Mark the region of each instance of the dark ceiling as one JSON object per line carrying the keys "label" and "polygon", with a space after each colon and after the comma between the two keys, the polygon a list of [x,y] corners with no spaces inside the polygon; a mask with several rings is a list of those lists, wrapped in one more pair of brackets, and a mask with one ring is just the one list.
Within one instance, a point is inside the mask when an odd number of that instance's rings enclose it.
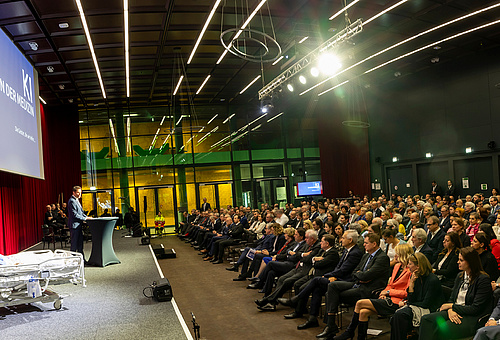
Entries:
{"label": "dark ceiling", "polygon": [[[220,32],[240,26],[261,0],[223,0],[213,18],[192,62],[187,66],[187,59],[216,0],[130,0],[130,42],[131,106],[164,105],[170,102],[180,74],[184,74],[185,78],[177,95],[181,103],[193,103],[197,105],[213,105],[222,103],[245,104],[252,100],[258,101],[257,91],[262,87],[262,78],[240,96],[240,91],[259,74],[263,74],[264,83],[268,83],[278,74],[325,41],[345,27],[347,18],[343,14],[331,21],[327,19],[344,6],[344,1],[318,0],[268,0],[251,22],[251,28],[273,36],[274,28],[276,39],[288,57],[277,64],[252,62],[228,54],[219,65],[215,64],[225,49],[220,42]],[[81,0],[83,5],[102,76],[107,98],[103,98],[75,0],[36,0],[10,1],[0,0],[0,26],[33,63],[40,74],[40,95],[51,105],[73,102],[83,106],[107,105],[114,108],[127,107],[125,73],[123,0]],[[447,21],[498,3],[498,1],[468,0],[409,0],[363,27],[363,31],[339,48],[337,52],[344,55],[347,65],[358,61],[393,44]],[[500,45],[500,30],[497,24],[439,44],[439,50],[431,47],[383,67],[362,77],[364,83],[379,84],[394,80],[396,71],[403,76],[473,53]],[[500,6],[496,8],[435,31],[396,48],[354,68],[343,77],[360,75],[370,68],[415,49],[464,31],[497,20],[500,16]],[[353,22],[362,17],[364,21],[399,1],[361,0],[348,10],[348,18]],[[199,94],[194,94],[209,73],[211,77]],[[319,91],[331,88],[331,82],[327,82]],[[36,51],[29,46],[32,41],[39,45]],[[60,23],[69,23],[69,28],[59,28]],[[310,37],[301,44],[297,44],[305,35]],[[247,52],[254,53],[251,40]],[[269,13],[272,19],[272,28],[269,22]],[[438,56],[439,62],[430,62]]]}

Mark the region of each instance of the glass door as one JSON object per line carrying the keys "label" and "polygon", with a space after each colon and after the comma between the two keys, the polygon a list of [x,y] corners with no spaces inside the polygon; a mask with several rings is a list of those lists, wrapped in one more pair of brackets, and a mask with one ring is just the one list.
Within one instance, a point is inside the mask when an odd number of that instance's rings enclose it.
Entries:
{"label": "glass door", "polygon": [[138,192],[138,208],[140,220],[144,227],[149,228],[152,235],[157,233],[155,226],[155,218],[160,211],[165,221],[163,233],[174,233],[174,229],[176,222],[176,218],[175,214],[176,210],[176,199],[174,186],[163,186],[159,187],[141,187],[137,188]]}
{"label": "glass door", "polygon": [[82,191],[82,206],[85,213],[89,216],[97,217],[101,217],[105,212],[111,216],[112,216],[115,211],[114,190],[98,190],[94,191]]}
{"label": "glass door", "polygon": [[221,208],[226,208],[229,206],[233,206],[232,182],[218,182],[214,183],[198,183],[199,204],[196,208],[201,208],[204,198],[207,198],[207,202],[210,203],[211,209],[217,209],[220,211]]}
{"label": "glass door", "polygon": [[276,178],[274,179],[260,179],[256,180],[257,184],[256,187],[256,191],[258,207],[262,204],[267,203],[271,206],[277,203],[279,204],[280,208],[284,208],[288,200],[287,195],[287,178]]}

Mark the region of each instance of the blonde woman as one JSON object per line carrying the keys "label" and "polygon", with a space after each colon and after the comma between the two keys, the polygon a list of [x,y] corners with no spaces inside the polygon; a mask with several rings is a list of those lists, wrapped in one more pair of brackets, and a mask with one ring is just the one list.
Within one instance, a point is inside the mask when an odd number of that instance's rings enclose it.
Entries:
{"label": "blonde woman", "polygon": [[407,289],[410,283],[411,272],[408,267],[409,257],[414,254],[411,246],[407,244],[398,244],[395,249],[396,254],[395,256],[398,262],[394,267],[391,277],[387,286],[379,295],[379,299],[365,299],[359,300],[356,304],[352,319],[350,324],[344,333],[333,339],[342,340],[352,339],[355,333],[355,329],[358,328],[358,339],[366,339],[367,335],[369,315],[393,315],[399,307],[399,303],[407,298]]}

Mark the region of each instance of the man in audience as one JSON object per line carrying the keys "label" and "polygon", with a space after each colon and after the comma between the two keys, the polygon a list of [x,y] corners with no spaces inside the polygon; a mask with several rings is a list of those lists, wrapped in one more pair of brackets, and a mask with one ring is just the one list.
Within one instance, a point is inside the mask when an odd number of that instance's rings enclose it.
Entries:
{"label": "man in audience", "polygon": [[345,214],[339,214],[338,221],[338,222],[342,227],[344,231],[348,229],[349,224],[347,218]]}
{"label": "man in audience", "polygon": [[432,249],[426,244],[427,238],[426,231],[422,228],[415,228],[412,233],[412,235],[411,240],[413,245],[413,249],[415,253],[419,252],[425,255],[428,259],[430,263],[433,263],[433,258],[434,254]]}
{"label": "man in audience", "polygon": [[443,250],[443,241],[446,233],[439,225],[439,221],[438,217],[434,216],[430,216],[427,221],[428,232],[427,239],[427,244],[432,250],[432,261],[429,262],[432,263],[437,259],[439,253]]}
{"label": "man in audience", "polygon": [[406,226],[405,225],[406,233],[405,241],[407,241],[411,238],[412,234],[412,231],[417,224],[419,223],[419,217],[418,213],[414,212],[410,214],[410,220]]}
{"label": "man in audience", "polygon": [[239,215],[235,214],[233,217],[233,223],[229,229],[227,238],[216,241],[213,246],[212,253],[215,257],[211,262],[214,264],[219,264],[223,263],[224,249],[237,243],[241,238],[244,232],[244,228],[241,223]]}
{"label": "man in audience", "polygon": [[[299,292],[295,291],[296,295],[290,299],[278,298],[278,302],[286,306],[295,307],[295,311],[289,314],[285,315],[285,318],[290,319],[301,317],[306,311],[306,306],[308,298],[312,294],[308,321],[310,326],[317,324],[317,317],[319,314],[322,297],[326,293],[329,282],[340,281],[352,282],[352,272],[358,265],[364,253],[358,248],[356,244],[358,236],[357,232],[353,230],[346,230],[341,239],[344,250],[339,262],[333,271],[326,273],[322,276],[318,276],[312,279],[306,287]],[[303,328],[306,328],[305,323]]]}
{"label": "man in audience", "polygon": [[451,224],[449,212],[449,206],[447,205],[443,205],[440,210],[441,212],[441,216],[439,220],[439,224],[440,228],[442,228],[445,233],[451,228]]}
{"label": "man in audience", "polygon": [[[304,253],[302,258],[297,267],[280,277],[277,283],[276,288],[272,294],[265,296],[261,299],[255,301],[259,309],[268,311],[272,311],[276,310],[277,300],[282,297],[285,292],[294,286],[298,289],[315,276],[320,276],[335,267],[339,260],[338,253],[332,248],[335,242],[335,238],[331,235],[325,235],[320,242],[316,239],[309,252]],[[306,242],[310,245],[316,236],[311,230],[306,233]],[[320,251],[316,253],[318,243],[320,243]]]}
{"label": "man in audience", "polygon": [[310,208],[310,218],[309,218],[311,221],[318,217],[319,216],[319,212],[318,214],[317,209],[315,205],[311,205]]}
{"label": "man in audience", "polygon": [[275,221],[283,227],[286,225],[289,220],[289,219],[284,213],[283,209],[278,209],[276,212],[276,216]]}
{"label": "man in audience", "polygon": [[[304,237],[312,243],[312,238],[308,238],[304,229],[302,228],[296,230],[294,237],[296,242],[296,245],[286,253],[272,256],[272,260],[266,266],[263,272],[258,276],[258,281],[251,284],[246,288],[251,289],[261,289],[265,286],[268,273],[274,272],[273,281],[275,276],[279,276],[284,274],[293,269],[302,258],[302,254],[308,251],[309,245],[304,239]],[[272,282],[269,282],[267,287],[268,295],[272,288]],[[310,235],[315,232],[311,230]]]}
{"label": "man in audience", "polygon": [[369,233],[364,237],[364,245],[366,252],[352,274],[353,282],[341,281],[335,281],[328,284],[326,296],[327,306],[327,325],[322,333],[318,334],[317,337],[323,337],[330,338],[340,331],[335,320],[335,316],[338,311],[338,306],[342,302],[354,305],[358,300],[371,297],[374,290],[382,289],[387,285],[387,281],[390,275],[390,261],[385,252],[380,249],[380,238],[377,234]]}
{"label": "man in audience", "polygon": [[295,228],[298,223],[297,216],[297,214],[295,210],[291,210],[289,213],[289,219],[286,224],[287,227],[290,227]]}
{"label": "man in audience", "polygon": [[463,217],[464,219],[469,220],[470,214],[475,211],[475,204],[469,201],[466,201],[464,205],[464,212],[465,210]]}
{"label": "man in audience", "polygon": [[324,228],[323,227],[324,225],[321,219],[320,218],[316,218],[316,219],[312,221],[312,225],[314,230],[316,231],[318,235],[318,239],[321,239],[324,234],[326,234],[326,232]]}
{"label": "man in audience", "polygon": [[491,314],[489,318],[484,327],[480,328],[476,333],[474,340],[495,340],[500,338],[500,299],[495,308]]}
{"label": "man in audience", "polygon": [[[277,240],[276,236],[272,232],[272,225],[268,224],[265,228],[265,236],[259,240],[257,246],[254,248],[246,247],[240,256],[238,260],[232,267],[226,268],[226,270],[238,272],[239,266],[243,265],[242,273],[247,273],[248,266],[251,259],[247,257],[248,252],[252,249],[254,255],[258,254],[262,254],[263,250],[271,251],[273,249],[273,245]],[[248,278],[244,275],[240,275],[232,281],[242,281]]]}

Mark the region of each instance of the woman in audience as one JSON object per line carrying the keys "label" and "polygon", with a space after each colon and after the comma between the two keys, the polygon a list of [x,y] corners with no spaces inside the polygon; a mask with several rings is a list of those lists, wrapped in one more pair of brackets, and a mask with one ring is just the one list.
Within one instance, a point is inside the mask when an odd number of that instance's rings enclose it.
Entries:
{"label": "woman in audience", "polygon": [[463,208],[463,201],[461,199],[457,199],[455,204],[456,208]]}
{"label": "woman in audience", "polygon": [[457,217],[453,217],[452,219],[451,217],[451,227],[448,232],[452,232],[450,231],[456,232],[459,236],[461,241],[462,247],[465,247],[470,246],[470,239],[466,233],[465,232],[465,220],[461,218]]}
{"label": "woman in audience", "polygon": [[406,340],[408,334],[414,327],[418,327],[422,316],[436,310],[441,304],[443,300],[441,286],[438,278],[432,272],[431,265],[426,256],[421,253],[416,253],[409,256],[408,264],[408,268],[412,273],[407,291],[407,299],[399,302],[399,308],[390,319],[391,329],[391,340]]}
{"label": "woman in audience", "polygon": [[491,252],[494,256],[496,258],[499,269],[500,269],[500,242],[496,237],[491,225],[486,223],[484,223],[480,225],[479,230],[485,233],[487,237],[490,241],[490,244]]}
{"label": "woman in audience", "polygon": [[[386,249],[385,251],[388,256],[390,260],[390,266],[393,267],[398,262],[395,256],[396,254],[395,249],[398,244],[403,244],[407,242],[401,241],[396,237],[396,233],[397,234],[395,229],[391,229],[387,228],[382,234],[383,238],[386,245]],[[388,221],[396,221],[392,219]]]}
{"label": "woman in audience", "polygon": [[324,229],[327,234],[333,235],[334,229],[334,222],[330,221],[327,221],[324,225]]}
{"label": "woman in audience", "polygon": [[372,212],[371,211],[367,211],[365,214],[365,220],[368,225],[370,225],[372,223],[373,217],[374,217]]}
{"label": "woman in audience", "polygon": [[344,231],[342,225],[341,225],[338,223],[335,224],[334,232],[335,240],[334,249],[338,252],[340,257],[342,256],[344,249],[341,239],[343,235]]}
{"label": "woman in audience", "polygon": [[420,326],[419,339],[424,340],[429,340],[454,339],[468,337],[472,337],[475,333],[477,323],[480,318],[485,315],[490,313],[492,309],[492,289],[488,275],[482,269],[481,262],[478,253],[471,247],[467,247],[460,250],[458,265],[462,273],[457,276],[452,293],[447,303],[442,305],[439,312],[428,314],[422,317]]}
{"label": "woman in audience", "polygon": [[251,226],[248,230],[258,236],[257,237],[257,238],[261,238],[263,236],[262,232],[264,229],[266,225],[265,221],[263,221],[262,215],[258,214],[255,215],[257,215],[257,219],[253,222]]}
{"label": "woman in audience", "polygon": [[377,234],[380,238],[380,247],[385,253],[386,249],[386,244],[382,236],[381,229],[381,227],[377,224],[372,224],[367,228],[368,233],[373,233]]}
{"label": "woman in audience", "polygon": [[313,227],[312,222],[308,219],[306,220],[304,220],[303,223],[303,227],[305,230],[312,229],[313,229]]}
{"label": "woman in audience", "polygon": [[498,214],[497,214],[495,222],[492,228],[493,228],[494,231],[497,239],[500,237],[500,213]]}
{"label": "woman in audience", "polygon": [[379,299],[362,299],[357,301],[351,322],[345,332],[333,339],[336,340],[345,340],[354,337],[355,329],[358,328],[358,339],[366,339],[368,327],[369,316],[374,314],[383,315],[392,315],[399,307],[399,303],[407,297],[407,289],[409,285],[411,273],[408,267],[409,256],[413,254],[413,250],[411,246],[407,244],[400,244],[395,248],[397,264],[394,267],[391,277],[387,286],[379,295]]}
{"label": "woman in audience", "polygon": [[458,266],[458,259],[459,251],[461,247],[461,243],[459,235],[453,231],[446,234],[443,241],[443,252],[439,253],[436,261],[432,266],[434,275],[436,274],[442,285],[451,289],[453,287],[455,279],[459,271]]}
{"label": "woman in audience", "polygon": [[465,212],[464,208],[458,207],[455,208],[455,215],[456,213],[457,217],[462,218],[464,217]]}
{"label": "woman in audience", "polygon": [[479,230],[479,226],[482,220],[481,221],[480,215],[476,212],[471,212],[469,216],[469,225],[466,229],[466,234],[470,237],[471,243],[473,237]]}
{"label": "woman in audience", "polygon": [[496,281],[499,276],[499,270],[498,266],[497,261],[493,255],[490,250],[490,242],[488,238],[484,232],[478,232],[474,237],[470,245],[476,250],[479,255],[481,262],[483,270],[489,275],[492,281]]}
{"label": "woman in audience", "polygon": [[368,233],[368,226],[369,226],[366,221],[362,220],[355,222],[358,223],[361,227],[362,234],[364,235]]}

